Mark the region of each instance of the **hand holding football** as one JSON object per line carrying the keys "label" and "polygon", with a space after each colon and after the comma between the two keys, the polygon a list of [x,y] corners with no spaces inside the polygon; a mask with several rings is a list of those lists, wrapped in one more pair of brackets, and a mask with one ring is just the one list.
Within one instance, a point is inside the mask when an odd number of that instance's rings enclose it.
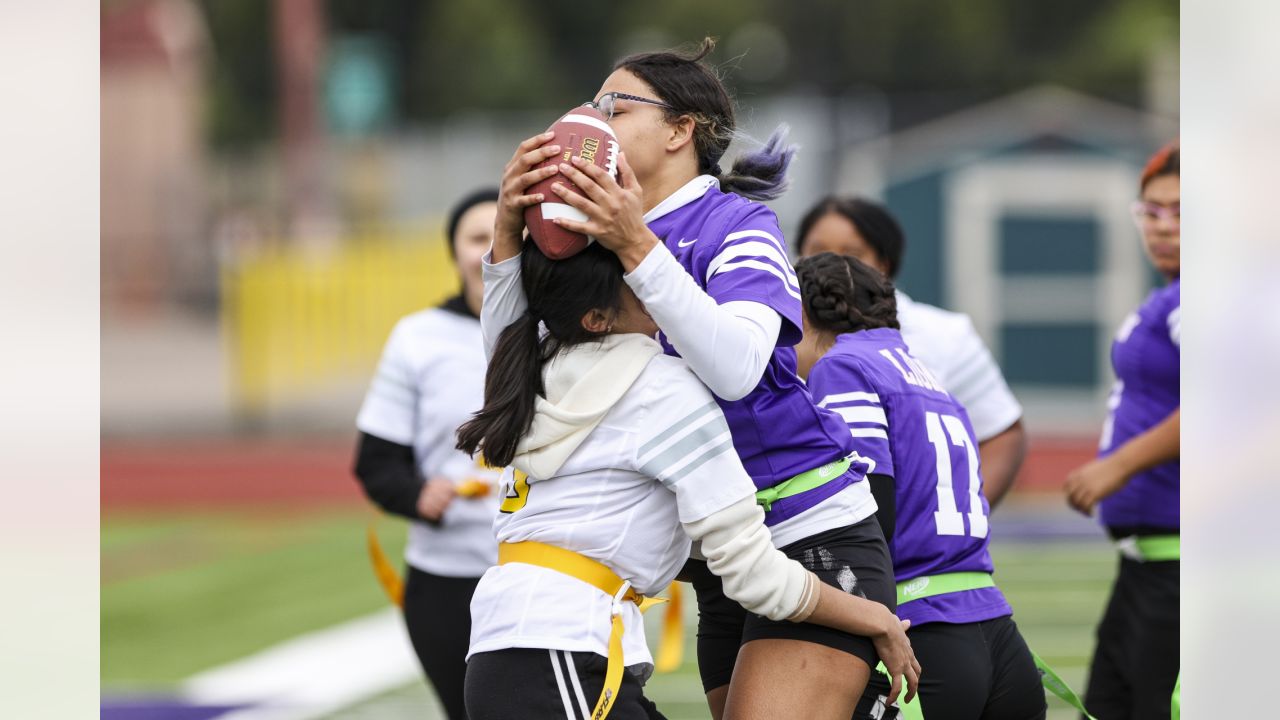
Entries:
{"label": "hand holding football", "polygon": [[[542,163],[539,168],[567,162],[575,156],[594,164],[617,179],[617,159],[619,148],[615,135],[602,114],[587,105],[572,110],[554,123],[549,129],[555,136],[548,144],[559,145],[562,149],[560,154]],[[563,259],[584,250],[592,240],[585,235],[568,230],[555,224],[554,218],[567,218],[583,222],[588,219],[583,213],[560,200],[551,188],[557,182],[574,192],[582,194],[579,188],[560,172],[528,188],[527,194],[543,193],[546,200],[525,209],[525,221],[533,240],[548,258]]]}

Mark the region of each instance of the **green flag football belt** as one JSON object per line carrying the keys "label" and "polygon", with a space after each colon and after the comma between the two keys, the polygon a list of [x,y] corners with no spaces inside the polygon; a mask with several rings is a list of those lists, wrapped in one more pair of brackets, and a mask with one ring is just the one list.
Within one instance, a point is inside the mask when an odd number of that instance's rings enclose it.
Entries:
{"label": "green flag football belt", "polygon": [[[914,578],[897,584],[897,601],[899,606],[913,601],[944,594],[995,587],[994,581],[988,572],[957,572]],[[1032,650],[1032,658],[1040,674],[1043,686],[1055,695],[1075,708],[1091,720],[1096,720],[1086,711],[1080,698],[1058,674]],[[902,708],[904,718],[923,719],[917,700],[909,704],[904,704]]]}
{"label": "green flag football belt", "polygon": [[1150,536],[1130,536],[1122,538],[1116,541],[1117,548],[1124,557],[1141,562],[1163,562],[1180,560],[1180,535],[1152,535]]}
{"label": "green flag football belt", "polygon": [[794,476],[774,486],[756,492],[757,504],[763,506],[765,512],[769,512],[773,503],[784,498],[791,497],[818,488],[833,480],[842,476],[851,464],[851,458],[843,458]]}
{"label": "green flag football belt", "polygon": [[980,572],[956,572],[915,578],[897,584],[897,604],[902,605],[911,601],[943,594],[994,587],[995,583],[990,573]]}

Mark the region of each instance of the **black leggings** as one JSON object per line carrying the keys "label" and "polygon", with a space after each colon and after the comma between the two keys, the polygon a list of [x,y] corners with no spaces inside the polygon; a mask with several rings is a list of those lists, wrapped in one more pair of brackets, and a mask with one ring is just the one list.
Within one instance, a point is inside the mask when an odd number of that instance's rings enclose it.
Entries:
{"label": "black leggings", "polygon": [[1097,630],[1097,642],[1084,699],[1085,707],[1096,717],[1111,720],[1160,720],[1171,716],[1171,696],[1180,666],[1180,561],[1141,562],[1121,557],[1119,571],[1104,616]]}
{"label": "black leggings", "polygon": [[705,561],[689,559],[677,579],[691,583],[694,587],[698,606],[697,649],[698,667],[704,693],[729,684],[742,639],[747,613],[743,607],[725,596],[721,579],[710,571]]}
{"label": "black leggings", "polygon": [[471,625],[470,602],[480,578],[457,578],[434,575],[409,566],[407,570],[404,598],[404,616],[411,643],[426,674],[450,720],[466,720],[464,697],[464,683]]}

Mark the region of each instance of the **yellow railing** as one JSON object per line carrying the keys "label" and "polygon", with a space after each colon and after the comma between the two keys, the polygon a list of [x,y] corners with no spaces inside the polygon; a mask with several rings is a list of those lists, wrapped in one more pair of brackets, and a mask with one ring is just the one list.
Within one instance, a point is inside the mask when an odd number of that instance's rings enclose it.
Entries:
{"label": "yellow railing", "polygon": [[401,316],[440,302],[458,290],[457,275],[440,232],[394,230],[355,236],[322,251],[287,248],[238,259],[223,268],[221,279],[221,308],[232,373],[231,382],[237,409],[250,417],[262,413],[273,399],[296,395],[333,379],[371,372],[392,327]]}

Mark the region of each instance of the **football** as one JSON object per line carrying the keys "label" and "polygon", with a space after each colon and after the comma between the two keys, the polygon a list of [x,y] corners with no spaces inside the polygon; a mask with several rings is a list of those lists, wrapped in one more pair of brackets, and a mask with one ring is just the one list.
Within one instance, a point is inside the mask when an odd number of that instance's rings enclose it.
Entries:
{"label": "football", "polygon": [[[591,107],[583,106],[572,109],[548,128],[554,132],[554,138],[548,143],[560,145],[562,152],[537,167],[569,161],[574,156],[584,158],[617,178],[617,157],[619,148],[615,135],[602,114]],[[573,192],[582,193],[565,175],[557,174],[530,187],[527,194],[543,193],[545,201],[525,209],[525,221],[532,238],[547,257],[554,259],[564,259],[584,250],[593,239],[580,233],[572,232],[555,224],[553,219],[566,218],[581,221],[588,219],[583,213],[562,201],[551,188],[553,184],[560,182]]]}

